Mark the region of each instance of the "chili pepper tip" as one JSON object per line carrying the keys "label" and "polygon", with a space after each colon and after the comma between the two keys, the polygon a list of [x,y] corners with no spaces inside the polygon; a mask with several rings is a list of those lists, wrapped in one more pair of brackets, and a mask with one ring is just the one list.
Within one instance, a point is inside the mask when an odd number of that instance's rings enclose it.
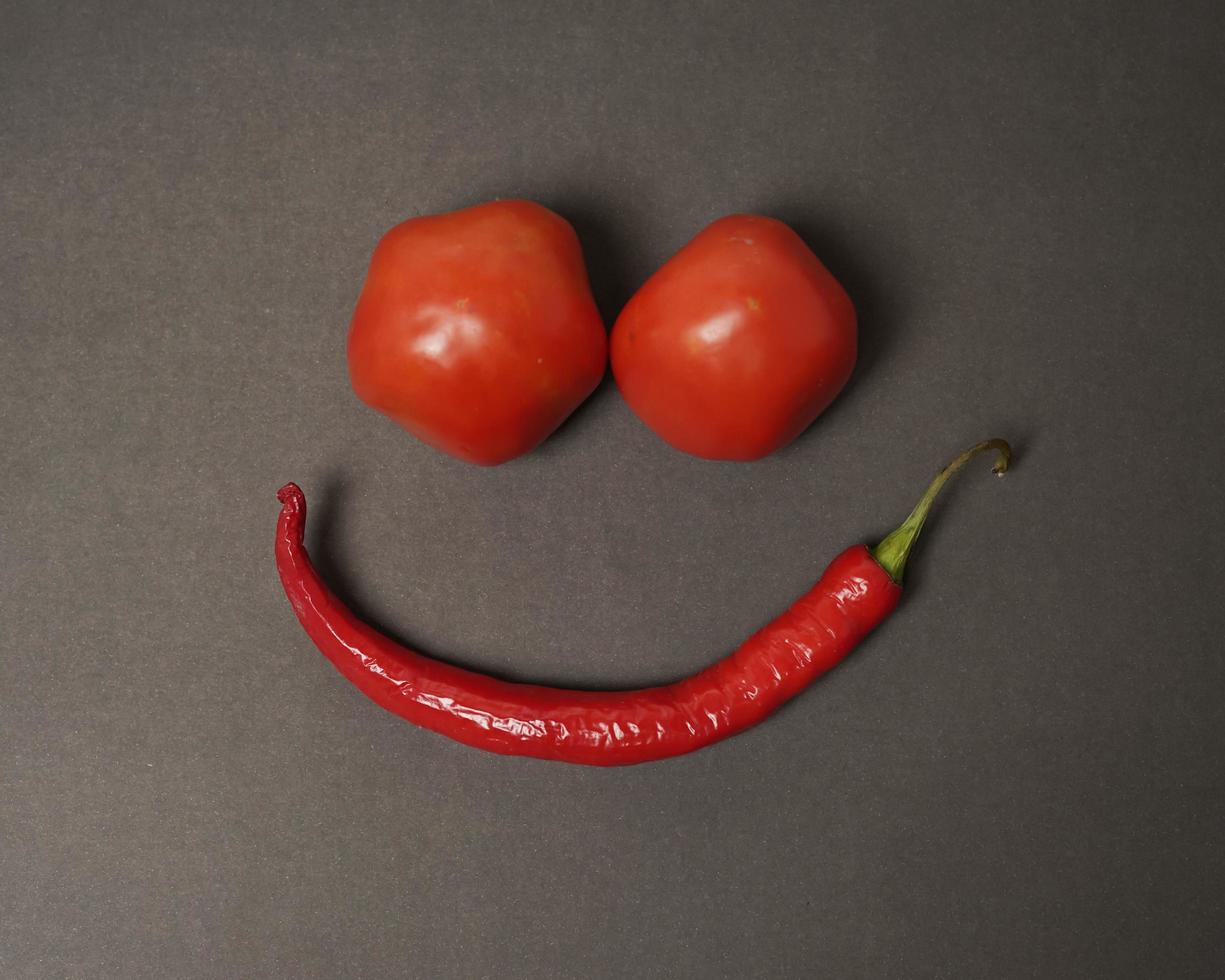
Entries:
{"label": "chili pepper tip", "polygon": [[295,506],[299,508],[305,503],[304,493],[296,483],[289,482],[279,489],[277,493],[277,498],[282,504]]}

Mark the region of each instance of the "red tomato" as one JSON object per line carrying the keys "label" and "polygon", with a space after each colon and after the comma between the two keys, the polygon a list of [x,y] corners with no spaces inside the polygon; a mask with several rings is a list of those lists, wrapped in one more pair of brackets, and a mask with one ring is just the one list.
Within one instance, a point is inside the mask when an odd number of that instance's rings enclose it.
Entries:
{"label": "red tomato", "polygon": [[488,203],[445,214],[409,219],[389,231],[377,245],[348,336],[348,361],[352,385],[358,397],[434,448],[479,465],[496,465],[528,452],[545,439],[596,387],[606,368],[607,337],[592,297],[578,239],[568,221],[533,202],[511,200]]}
{"label": "red tomato", "polygon": [[714,222],[689,242],[640,288],[619,316],[611,336],[612,368],[621,391],[634,412],[665,441],[685,452],[709,459],[752,460],[764,457],[795,439],[832,401],[850,377],[856,358],[857,331],[855,311],[848,295],[794,231],[777,219],[735,214]]}

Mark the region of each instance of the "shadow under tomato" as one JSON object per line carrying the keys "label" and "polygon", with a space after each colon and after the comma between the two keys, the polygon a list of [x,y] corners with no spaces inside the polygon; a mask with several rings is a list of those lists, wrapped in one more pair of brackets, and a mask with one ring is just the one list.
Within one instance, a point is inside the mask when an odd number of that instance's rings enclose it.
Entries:
{"label": "shadow under tomato", "polygon": [[611,328],[617,316],[634,291],[652,270],[644,268],[633,259],[644,250],[633,248],[622,227],[608,217],[624,209],[612,196],[603,198],[585,189],[558,189],[553,184],[546,187],[533,182],[525,184],[499,185],[478,189],[471,199],[457,203],[456,207],[473,205],[479,202],[517,198],[534,201],[555,212],[571,224],[579,239],[593,297],[607,331]]}
{"label": "shadow under tomato", "polygon": [[579,237],[594,300],[604,322],[606,330],[610,330],[621,310],[639,285],[641,272],[630,257],[636,253],[621,230],[605,216],[611,207],[601,205],[598,200],[575,196],[560,196],[555,198],[545,197],[540,202],[570,222]]}
{"label": "shadow under tomato", "polygon": [[782,203],[763,209],[762,213],[778,218],[794,229],[848,293],[855,307],[858,327],[858,353],[854,371],[846,386],[830,406],[792,445],[804,444],[819,429],[822,421],[854,405],[863,381],[883,363],[905,327],[906,307],[897,284],[889,281],[889,269],[903,267],[890,243],[879,242],[869,246],[852,244],[864,236],[855,233],[850,219],[807,206]]}
{"label": "shadow under tomato", "polygon": [[[590,395],[537,447],[527,457],[548,457],[563,451],[576,439],[598,439],[598,421],[603,414],[602,409],[606,407],[605,399],[619,397],[611,371],[607,370],[600,382]],[[515,460],[506,465],[514,465]]]}
{"label": "shadow under tomato", "polygon": [[[614,208],[591,197],[576,195],[559,195],[536,198],[543,204],[569,221],[578,235],[583,251],[593,297],[607,331],[611,329],[621,310],[649,272],[639,268],[631,258],[636,253],[623,233],[606,215]],[[616,383],[607,367],[599,385],[533,453],[551,454],[569,444],[572,439],[590,437],[593,423],[601,414],[598,408],[605,399],[616,396]]]}

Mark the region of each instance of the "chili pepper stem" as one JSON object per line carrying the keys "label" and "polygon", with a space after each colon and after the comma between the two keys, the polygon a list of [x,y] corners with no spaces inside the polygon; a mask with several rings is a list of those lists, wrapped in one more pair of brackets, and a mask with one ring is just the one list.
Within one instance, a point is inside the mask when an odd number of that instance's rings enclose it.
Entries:
{"label": "chili pepper stem", "polygon": [[992,450],[998,451],[998,457],[992,471],[1000,477],[1007,471],[1011,458],[1011,448],[1007,442],[1001,439],[993,439],[979,443],[962,453],[947,465],[933,480],[917,504],[903,523],[880,542],[871,552],[873,557],[897,583],[901,584],[907,560],[911,550],[921,531],[937,496],[949,478],[977,455]]}

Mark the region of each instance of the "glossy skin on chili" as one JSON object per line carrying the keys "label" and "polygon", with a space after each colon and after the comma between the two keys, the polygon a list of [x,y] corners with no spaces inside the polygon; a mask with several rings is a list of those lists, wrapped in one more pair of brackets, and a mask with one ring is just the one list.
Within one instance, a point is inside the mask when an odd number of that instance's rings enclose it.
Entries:
{"label": "glossy skin on chili", "polygon": [[307,506],[301,489],[289,483],[277,494],[282,503],[276,535],[276,563],[287,597],[306,632],[337,670],[377,704],[412,722],[466,744],[494,752],[598,766],[638,764],[691,752],[757,724],[847,656],[867,633],[889,615],[899,601],[900,588],[864,546],[852,547],[836,557],[814,587],[729,656],[698,673],[668,686],[613,692],[571,690],[502,681],[426,657],[395,642],[360,621],[324,584],[302,544]]}
{"label": "glossy skin on chili", "polygon": [[843,288],[793,230],[779,220],[753,215],[733,215],[718,220],[697,235],[645,282],[620,314],[611,334],[611,361],[618,386],[632,409],[654,432],[674,447],[703,458],[747,461],[764,457],[792,441],[832,402],[851,376],[856,357],[857,331],[855,309]]}
{"label": "glossy skin on chili", "polygon": [[529,200],[494,201],[446,214],[411,218],[389,231],[377,245],[349,330],[347,355],[351,381],[357,396],[423,441],[448,454],[481,465],[495,465],[530,451],[548,436],[595,388],[607,367],[607,334],[591,295],[578,238],[568,221]]}

